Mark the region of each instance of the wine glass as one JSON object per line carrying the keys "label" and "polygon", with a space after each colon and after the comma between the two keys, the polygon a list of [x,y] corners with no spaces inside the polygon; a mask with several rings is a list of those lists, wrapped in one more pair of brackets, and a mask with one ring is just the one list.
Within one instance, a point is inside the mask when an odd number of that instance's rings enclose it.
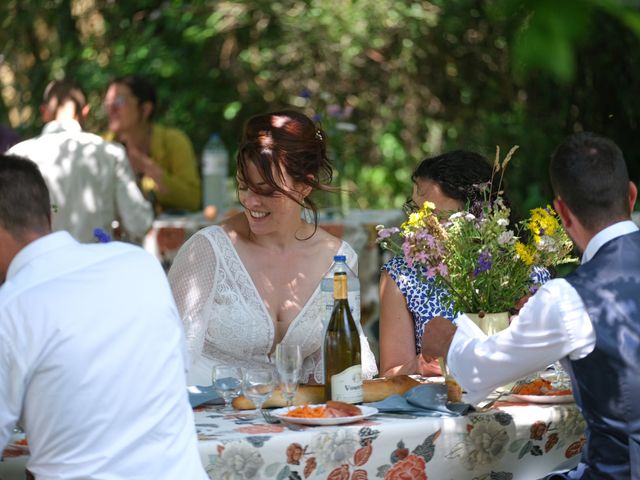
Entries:
{"label": "wine glass", "polygon": [[293,401],[301,378],[302,370],[302,357],[299,345],[294,345],[278,344],[276,347],[276,368],[278,373],[280,386],[282,394],[286,401],[289,408],[293,405]]}
{"label": "wine glass", "polygon": [[242,389],[244,396],[251,400],[256,407],[256,413],[261,413],[264,402],[272,395],[275,381],[275,372],[271,369],[257,369],[253,370],[246,370],[243,376]]}
{"label": "wine glass", "polygon": [[213,367],[212,378],[213,388],[222,396],[226,404],[221,412],[228,413],[234,412],[230,402],[234,398],[240,395],[242,383],[242,373],[241,368],[224,365],[218,365]]}

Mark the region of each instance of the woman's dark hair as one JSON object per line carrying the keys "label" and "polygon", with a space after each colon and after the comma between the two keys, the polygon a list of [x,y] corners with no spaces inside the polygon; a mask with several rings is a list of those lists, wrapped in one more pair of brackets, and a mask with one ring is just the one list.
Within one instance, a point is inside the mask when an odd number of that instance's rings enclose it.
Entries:
{"label": "woman's dark hair", "polygon": [[[298,199],[291,192],[284,190],[274,177],[274,172],[281,177],[285,171],[295,182],[309,186],[314,190],[332,191],[336,189],[328,185],[331,181],[333,173],[332,165],[327,157],[327,141],[325,133],[315,125],[313,121],[303,114],[293,110],[283,110],[270,113],[257,115],[249,119],[244,126],[242,139],[237,158],[239,178],[247,184],[248,188],[257,193],[269,194],[273,192],[278,192],[290,198],[303,207],[308,208],[313,212],[315,226],[317,227],[317,206],[311,198]],[[260,187],[251,182],[248,173],[248,165],[253,163],[267,187]]]}
{"label": "woman's dark hair", "polygon": [[482,155],[473,152],[461,150],[456,150],[433,157],[424,159],[415,170],[411,177],[413,182],[419,179],[428,179],[437,183],[444,194],[453,199],[472,205],[484,200],[482,186],[488,185],[492,178],[492,167]]}
{"label": "woman's dark hair", "polygon": [[114,84],[127,86],[131,91],[132,95],[138,99],[140,103],[150,102],[153,107],[149,119],[153,118],[156,108],[157,100],[155,88],[150,81],[143,77],[135,75],[127,75],[114,78],[109,82],[108,87]]}

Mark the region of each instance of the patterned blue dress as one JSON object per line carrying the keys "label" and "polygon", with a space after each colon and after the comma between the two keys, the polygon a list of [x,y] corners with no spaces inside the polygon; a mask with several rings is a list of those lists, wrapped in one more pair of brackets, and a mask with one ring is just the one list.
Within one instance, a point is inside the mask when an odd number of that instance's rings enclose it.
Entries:
{"label": "patterned blue dress", "polygon": [[[430,287],[419,279],[415,268],[409,267],[402,256],[396,256],[383,265],[382,269],[387,272],[397,285],[406,300],[407,307],[414,321],[414,330],[416,350],[416,354],[421,353],[421,339],[426,323],[435,316],[441,316],[453,321],[455,317],[452,307],[446,309],[442,302],[447,294],[446,289],[438,288],[429,294]],[[531,274],[531,283],[541,285],[550,279],[550,273],[546,268],[534,267]]]}

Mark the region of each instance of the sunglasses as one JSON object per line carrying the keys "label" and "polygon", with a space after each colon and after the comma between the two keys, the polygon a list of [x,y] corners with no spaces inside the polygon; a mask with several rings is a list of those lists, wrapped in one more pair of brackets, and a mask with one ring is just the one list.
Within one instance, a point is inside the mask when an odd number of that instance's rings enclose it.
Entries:
{"label": "sunglasses", "polygon": [[117,95],[112,102],[108,103],[104,102],[104,108],[108,110],[109,109],[118,109],[122,107],[126,104],[127,100],[126,96],[122,95]]}

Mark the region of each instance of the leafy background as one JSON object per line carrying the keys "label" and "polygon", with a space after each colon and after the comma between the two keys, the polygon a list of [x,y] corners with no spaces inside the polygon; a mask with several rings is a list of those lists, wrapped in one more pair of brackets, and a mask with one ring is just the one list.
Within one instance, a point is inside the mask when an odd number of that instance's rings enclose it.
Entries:
{"label": "leafy background", "polygon": [[[640,17],[637,0],[404,0],[273,0],[227,1],[5,0],[0,3],[0,121],[17,129],[24,138],[36,134],[41,128],[38,111],[42,91],[51,78],[74,78],[89,91],[93,114],[86,128],[98,132],[106,128],[101,102],[109,77],[127,73],[145,74],[155,82],[160,100],[160,121],[186,130],[199,152],[211,132],[218,131],[233,154],[244,121],[252,114],[291,105],[320,117],[329,134],[341,184],[351,187],[350,205],[362,208],[398,208],[410,191],[410,175],[417,162],[428,155],[455,148],[474,149],[492,158],[496,144],[505,149],[515,144],[522,146],[508,173],[510,194],[522,211],[550,200],[546,163],[555,145],[567,134],[584,128],[610,136],[623,148],[634,180],[640,180],[639,96],[635,79],[640,78]],[[328,115],[327,107],[354,108],[349,121],[358,128],[354,133],[335,129],[337,119]]]}

